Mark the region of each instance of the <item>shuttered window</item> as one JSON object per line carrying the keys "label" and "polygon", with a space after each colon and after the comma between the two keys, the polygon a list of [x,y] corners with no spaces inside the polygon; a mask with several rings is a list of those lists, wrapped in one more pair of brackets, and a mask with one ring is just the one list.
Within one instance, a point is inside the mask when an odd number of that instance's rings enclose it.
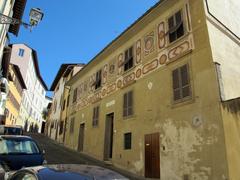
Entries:
{"label": "shuttered window", "polygon": [[182,11],[180,10],[168,19],[169,36],[169,41],[170,43],[173,42],[184,35],[184,27],[182,15]]}
{"label": "shuttered window", "polygon": [[74,128],[75,118],[71,118],[70,125],[70,133],[73,133],[74,132]]}
{"label": "shuttered window", "polygon": [[124,63],[124,71],[126,71],[133,67],[133,47],[131,47],[125,51],[125,55],[124,58],[125,56]]}
{"label": "shuttered window", "polygon": [[73,102],[74,104],[77,100],[77,89],[78,88],[74,89],[73,96]]}
{"label": "shuttered window", "polygon": [[102,73],[101,72],[103,71],[99,70],[96,74],[96,78],[95,89],[99,89],[97,88],[101,87],[101,75]]}
{"label": "shuttered window", "polygon": [[186,63],[186,65],[180,67],[176,69],[172,72],[173,84],[173,97],[174,101],[176,101],[189,97],[191,97],[191,89],[190,84],[189,71],[189,67]]}
{"label": "shuttered window", "polygon": [[123,117],[127,117],[133,115],[133,91],[130,91],[124,94],[123,103]]}
{"label": "shuttered window", "polygon": [[94,106],[93,113],[93,119],[92,123],[93,127],[96,127],[98,125],[99,117],[99,106],[95,107]]}
{"label": "shuttered window", "polygon": [[132,138],[132,133],[125,133],[124,136],[124,149],[126,150],[131,149],[131,146],[132,142],[131,144]]}

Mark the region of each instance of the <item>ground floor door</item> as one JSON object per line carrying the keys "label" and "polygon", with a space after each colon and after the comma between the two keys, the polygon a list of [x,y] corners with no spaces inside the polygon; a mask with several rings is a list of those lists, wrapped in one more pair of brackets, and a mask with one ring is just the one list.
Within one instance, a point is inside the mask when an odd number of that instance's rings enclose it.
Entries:
{"label": "ground floor door", "polygon": [[84,136],[85,124],[83,123],[81,124],[80,125],[79,133],[78,144],[78,151],[82,152],[83,150],[84,140]]}
{"label": "ground floor door", "polygon": [[45,126],[46,122],[43,121],[42,123],[41,132],[43,134],[45,130]]}
{"label": "ground floor door", "polygon": [[155,134],[151,134],[145,135],[145,177],[150,178],[160,178],[160,152],[159,133],[153,133]]}
{"label": "ground floor door", "polygon": [[113,135],[114,119],[114,113],[113,113],[106,115],[105,131],[104,148],[104,160],[107,161],[111,159],[112,158],[113,146]]}

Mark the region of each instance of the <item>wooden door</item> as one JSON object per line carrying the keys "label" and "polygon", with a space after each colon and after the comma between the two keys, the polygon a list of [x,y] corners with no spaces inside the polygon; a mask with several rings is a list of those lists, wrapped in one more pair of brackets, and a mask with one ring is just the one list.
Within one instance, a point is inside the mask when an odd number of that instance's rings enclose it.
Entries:
{"label": "wooden door", "polygon": [[84,124],[80,124],[79,135],[78,141],[79,139],[78,144],[78,151],[81,151],[79,152],[83,151],[84,141],[84,134],[85,124],[83,123]]}
{"label": "wooden door", "polygon": [[112,113],[106,116],[105,132],[104,149],[104,160],[107,161],[112,158],[113,144],[113,135],[114,119],[114,114]]}
{"label": "wooden door", "polygon": [[145,177],[150,178],[160,178],[160,155],[159,138],[159,133],[153,133],[155,134],[151,134],[145,135]]}

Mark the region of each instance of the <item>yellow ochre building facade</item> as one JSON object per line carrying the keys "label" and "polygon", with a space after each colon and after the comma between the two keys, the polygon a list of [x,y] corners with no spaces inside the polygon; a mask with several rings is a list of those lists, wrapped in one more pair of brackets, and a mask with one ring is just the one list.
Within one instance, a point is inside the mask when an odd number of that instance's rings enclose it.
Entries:
{"label": "yellow ochre building facade", "polygon": [[237,152],[240,148],[239,126],[240,94],[239,90],[240,60],[239,35],[233,32],[239,27],[237,23],[229,23],[229,19],[225,18],[220,12],[226,11],[230,15],[239,17],[239,13],[236,9],[237,0],[225,1],[221,0],[215,4],[213,0],[162,0],[149,10],[94,58],[66,84],[70,89],[70,96],[64,144],[68,147],[79,151],[100,160],[106,161],[118,167],[147,178],[155,178],[165,180],[239,180],[240,153]]}

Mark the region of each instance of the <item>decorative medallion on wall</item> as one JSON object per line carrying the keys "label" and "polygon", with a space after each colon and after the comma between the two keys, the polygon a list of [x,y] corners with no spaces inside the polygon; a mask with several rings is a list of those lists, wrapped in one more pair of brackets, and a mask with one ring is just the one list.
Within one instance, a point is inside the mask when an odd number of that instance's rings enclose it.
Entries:
{"label": "decorative medallion on wall", "polygon": [[142,63],[141,62],[141,39],[139,39],[136,43],[136,64]]}
{"label": "decorative medallion on wall", "polygon": [[145,36],[144,39],[144,52],[145,56],[146,56],[153,52],[154,50],[154,43],[155,45],[154,40],[154,31],[152,31],[152,32]]}
{"label": "decorative medallion on wall", "polygon": [[142,71],[140,67],[136,72],[136,78],[140,78],[142,73]]}
{"label": "decorative medallion on wall", "polygon": [[90,80],[89,83],[90,81],[89,85],[89,89],[90,93],[94,91],[95,89],[96,78],[96,74],[95,73],[90,76]]}
{"label": "decorative medallion on wall", "polygon": [[107,82],[108,68],[108,64],[105,64],[103,68],[102,75],[103,81],[102,79],[102,84],[105,84]]}
{"label": "decorative medallion on wall", "polygon": [[166,54],[162,54],[159,59],[159,64],[161,65],[165,65],[167,61],[168,58]]}
{"label": "decorative medallion on wall", "polygon": [[164,22],[161,22],[158,26],[158,43],[159,49],[160,49],[164,48],[166,43],[165,32],[165,26]]}
{"label": "decorative medallion on wall", "polygon": [[135,80],[135,72],[132,72],[132,73],[128,75],[123,78],[123,86],[126,86],[134,82]]}
{"label": "decorative medallion on wall", "polygon": [[119,53],[118,60],[118,75],[121,75],[123,71],[124,59],[123,53],[121,53],[120,55]]}

